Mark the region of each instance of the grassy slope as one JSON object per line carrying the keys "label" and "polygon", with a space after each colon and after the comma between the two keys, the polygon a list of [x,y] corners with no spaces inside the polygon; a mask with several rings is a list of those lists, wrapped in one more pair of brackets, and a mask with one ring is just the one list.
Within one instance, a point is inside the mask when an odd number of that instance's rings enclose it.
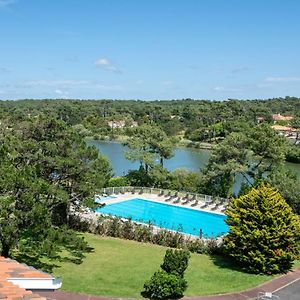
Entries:
{"label": "grassy slope", "polygon": [[[158,246],[117,239],[96,236],[87,233],[85,236],[90,246],[94,248],[94,252],[87,254],[82,264],[78,265],[67,262],[56,262],[60,267],[54,269],[54,274],[62,277],[64,290],[84,293],[98,295],[130,297],[139,297],[144,283],[159,267],[162,261],[166,248]],[[193,254],[186,274],[186,278],[189,286],[186,295],[190,296],[195,295],[202,295],[222,293],[247,289],[255,286],[272,278],[267,276],[247,274],[224,267],[221,263],[215,264],[209,256]]]}

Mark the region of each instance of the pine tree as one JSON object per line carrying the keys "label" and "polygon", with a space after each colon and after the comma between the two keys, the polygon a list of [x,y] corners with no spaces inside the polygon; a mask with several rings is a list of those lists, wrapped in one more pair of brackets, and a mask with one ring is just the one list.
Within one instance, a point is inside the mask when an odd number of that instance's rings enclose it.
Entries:
{"label": "pine tree", "polygon": [[224,239],[224,248],[226,253],[233,258],[248,271],[258,273],[265,273],[269,274],[274,273],[286,272],[291,269],[294,260],[299,257],[300,225],[300,220],[298,216],[293,213],[291,208],[282,197],[277,190],[266,183],[262,183],[258,188],[253,188],[248,194],[232,200],[229,205],[227,211],[227,223],[230,229],[229,233]]}

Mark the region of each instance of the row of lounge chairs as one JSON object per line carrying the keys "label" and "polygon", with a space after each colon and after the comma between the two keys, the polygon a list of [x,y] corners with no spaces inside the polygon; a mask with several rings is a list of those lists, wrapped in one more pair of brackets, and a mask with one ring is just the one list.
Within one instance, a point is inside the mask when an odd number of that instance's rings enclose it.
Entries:
{"label": "row of lounge chairs", "polygon": [[223,205],[222,210],[223,212],[226,208],[227,203],[228,205],[228,199],[224,199],[218,198],[213,199],[212,196],[204,196],[204,198],[198,199],[196,194],[188,194],[188,193],[183,197],[178,196],[178,192],[172,195],[170,191],[165,195],[162,193],[159,194],[159,197],[163,195],[166,197],[165,202],[171,202],[174,204],[190,205],[192,207],[196,207],[200,205],[200,208],[206,208],[210,206],[211,206],[210,210],[216,210]]}
{"label": "row of lounge chairs", "polygon": [[[179,192],[161,190],[158,196],[163,197],[165,202],[169,202],[175,204],[189,205],[192,207],[208,208],[210,206],[210,210],[216,210],[221,207],[222,207],[221,211],[225,211],[227,205],[230,199],[212,198],[212,196],[191,194],[187,192],[183,197],[179,196]],[[135,194],[137,193],[141,195],[145,192],[143,187],[139,188],[134,188],[136,187],[131,188],[115,187],[114,190],[114,194],[122,194],[129,193]]]}

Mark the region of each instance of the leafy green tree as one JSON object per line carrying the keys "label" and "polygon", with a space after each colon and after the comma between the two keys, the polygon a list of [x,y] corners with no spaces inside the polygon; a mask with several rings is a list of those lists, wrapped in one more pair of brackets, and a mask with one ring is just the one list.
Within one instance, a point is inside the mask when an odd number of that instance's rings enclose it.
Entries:
{"label": "leafy green tree", "polygon": [[131,149],[126,153],[126,157],[130,160],[135,161],[139,161],[146,171],[148,173],[150,167],[154,165],[156,159],[160,159],[161,166],[163,166],[163,160],[173,157],[173,148],[174,146],[172,142],[167,136],[159,127],[151,125],[145,124],[134,129],[133,134],[129,141],[125,144]]}
{"label": "leafy green tree", "polygon": [[123,187],[128,185],[128,183],[126,179],[126,177],[114,177],[116,178],[111,178],[108,183],[108,187]]}
{"label": "leafy green tree", "polygon": [[224,237],[224,246],[225,252],[239,263],[242,267],[251,272],[272,274],[274,273],[287,272],[292,267],[293,261],[299,257],[300,225],[299,217],[293,213],[291,208],[277,191],[267,183],[264,183],[257,188],[253,188],[247,195],[232,199],[226,211],[227,217],[226,221],[229,226],[230,232]]}
{"label": "leafy green tree", "polygon": [[[111,176],[111,169],[107,160],[101,156],[95,148],[87,147],[80,135],[62,121],[49,118],[42,117],[16,125],[10,130],[3,131],[0,137],[0,231],[1,255],[10,256],[10,250],[16,248],[20,249],[26,247],[34,252],[40,249],[42,254],[56,250],[55,241],[59,244],[61,240],[60,233],[65,232],[69,222],[69,216],[83,205],[91,204],[95,190],[106,185]],[[54,241],[52,244],[45,241]]]}
{"label": "leafy green tree", "polygon": [[221,143],[213,150],[212,155],[204,172],[206,176],[203,186],[204,192],[212,194],[218,194],[221,196],[227,196],[232,193],[232,188],[236,177],[239,173],[244,179],[244,182],[249,186],[265,177],[267,172],[271,172],[284,164],[287,143],[283,138],[276,134],[277,133],[266,125],[255,127],[247,132],[232,133]]}
{"label": "leafy green tree", "polygon": [[248,148],[248,141],[246,136],[241,133],[232,133],[221,143],[213,150],[211,157],[207,166],[203,172],[205,176],[202,185],[203,191],[209,194],[214,195],[226,196],[230,194],[237,174],[241,174],[248,181],[247,172],[251,159],[251,154]]}
{"label": "leafy green tree", "polygon": [[299,216],[300,214],[300,187],[299,180],[296,173],[289,169],[283,168],[283,167],[275,170],[269,175],[267,181],[273,186],[278,189],[280,193],[287,202],[294,210]]}
{"label": "leafy green tree", "polygon": [[202,175],[198,172],[191,172],[184,169],[177,169],[170,173],[167,179],[168,184],[164,187],[166,188],[170,188],[170,189],[186,191],[193,192],[197,192],[200,185],[201,185],[202,179]]}

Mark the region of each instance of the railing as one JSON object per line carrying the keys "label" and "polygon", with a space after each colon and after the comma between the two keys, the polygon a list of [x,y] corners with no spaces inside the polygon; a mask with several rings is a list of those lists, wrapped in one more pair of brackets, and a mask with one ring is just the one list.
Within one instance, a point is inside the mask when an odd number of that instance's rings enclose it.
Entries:
{"label": "railing", "polygon": [[149,187],[124,186],[123,186],[121,187],[109,187],[96,190],[96,194],[99,195],[126,194],[124,193],[141,194],[155,194],[159,196],[179,197],[183,199],[187,199],[204,202],[208,204],[212,204],[225,205],[229,202],[229,198],[221,198],[221,197],[202,194],[183,191],[178,191],[169,189],[165,189]]}

